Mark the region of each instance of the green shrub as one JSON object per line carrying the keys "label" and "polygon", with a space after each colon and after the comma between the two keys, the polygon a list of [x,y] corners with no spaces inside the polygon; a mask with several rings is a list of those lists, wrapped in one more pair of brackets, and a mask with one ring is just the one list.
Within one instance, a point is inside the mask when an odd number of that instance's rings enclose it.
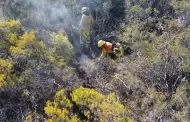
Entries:
{"label": "green shrub", "polygon": [[49,56],[50,61],[55,63],[56,64],[61,67],[62,66],[71,61],[73,57],[73,48],[71,44],[68,40],[66,36],[62,33],[58,33],[58,34],[53,33],[51,36],[51,40],[53,44],[53,46],[50,50],[49,55],[50,53],[50,58]]}

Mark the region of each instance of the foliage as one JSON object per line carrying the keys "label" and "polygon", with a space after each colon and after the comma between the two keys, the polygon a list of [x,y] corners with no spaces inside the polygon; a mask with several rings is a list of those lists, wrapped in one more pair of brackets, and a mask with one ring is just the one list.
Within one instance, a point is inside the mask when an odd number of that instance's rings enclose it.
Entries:
{"label": "foliage", "polygon": [[[51,48],[49,54],[50,52],[50,57],[49,57],[51,62],[55,63],[59,66],[61,67],[62,66],[66,64],[64,63],[67,63],[72,60],[73,57],[72,46],[70,42],[68,40],[64,35],[63,33],[59,33],[57,34],[53,33],[51,36],[53,45],[53,48]],[[57,55],[54,55],[55,54]]]}
{"label": "foliage", "polygon": [[[2,1],[0,5],[1,10],[0,15],[7,19],[0,19],[0,114],[0,121],[23,121],[27,122],[34,121],[68,121],[72,122],[87,121],[91,122],[95,121],[110,122],[115,121],[124,122],[128,121],[131,122],[135,121],[144,122],[150,121],[179,122],[189,122],[189,116],[190,102],[189,93],[190,89],[189,85],[190,77],[190,21],[189,22],[190,13],[189,0],[104,0],[92,1],[87,4],[85,0],[45,0],[33,1],[15,0],[13,1]],[[103,38],[113,34],[118,37],[112,41],[119,42],[125,47],[130,46],[133,53],[115,61],[105,58],[99,60],[93,59],[83,60],[78,63],[77,51],[71,46],[78,40],[79,34],[77,30],[78,22],[81,16],[81,5],[90,5],[90,11],[96,22],[95,36],[93,40],[103,39]],[[10,18],[14,18],[19,20],[7,20]]]}
{"label": "foliage", "polygon": [[[19,21],[13,20],[1,20],[0,25],[1,42],[0,63],[0,86],[2,90],[7,89],[6,93],[11,93],[8,96],[1,91],[0,94],[2,100],[1,100],[0,104],[3,104],[4,109],[0,109],[1,112],[6,114],[0,116],[0,121],[6,121],[4,120],[15,121],[24,121],[22,116],[27,116],[30,112],[41,108],[45,105],[44,101],[54,93],[56,89],[59,85],[72,84],[74,88],[75,80],[77,83],[77,75],[74,69],[66,64],[71,62],[72,56],[72,47],[66,37],[61,33],[52,35],[52,37],[49,36],[48,40],[53,43],[49,50],[44,42],[38,38],[39,32],[35,31],[28,32],[24,31],[24,29],[21,25]],[[58,57],[62,60],[63,57],[64,67],[58,67],[61,65],[57,65],[57,63],[49,59],[49,57]],[[37,115],[40,115],[40,119],[34,119],[39,121],[43,120],[43,116],[37,112],[33,114],[31,119],[30,116],[26,117],[26,121],[30,121],[32,119]],[[13,111],[22,111],[23,115],[19,113],[11,112],[8,115],[9,111]],[[15,104],[21,104],[21,108],[20,108]],[[50,52],[53,48],[54,52]],[[17,95],[18,101],[15,97]],[[4,102],[8,100],[10,102]],[[17,101],[15,103],[15,98]]]}
{"label": "foliage", "polygon": [[188,1],[182,0],[181,1],[173,0],[173,2],[172,0],[170,4],[175,8],[178,9],[182,9],[182,10],[186,8],[190,7],[190,3]]}
{"label": "foliage", "polygon": [[98,120],[102,122],[113,121],[126,121],[126,119],[124,116],[124,111],[125,111],[124,107],[116,98],[115,94],[103,95],[92,89],[89,89],[81,87],[71,92],[71,98],[70,98],[65,95],[65,91],[62,89],[57,92],[54,98],[54,102],[52,102],[48,101],[46,106],[44,109],[47,115],[48,115],[48,120],[46,121],[56,121],[54,122],[61,121],[83,121],[80,119],[82,119],[80,115],[76,113],[74,113],[78,111],[72,111],[76,105],[80,108],[78,112],[81,112],[85,117],[87,119],[84,121],[96,121]]}
{"label": "foliage", "polygon": [[25,122],[30,122],[35,121],[36,122],[40,122],[40,118],[41,119],[39,115],[35,112],[33,113],[31,113],[27,115],[24,121]]}
{"label": "foliage", "polygon": [[6,78],[10,73],[13,65],[11,61],[7,59],[8,60],[1,59],[0,57],[0,87],[4,86],[4,84],[5,86],[7,82],[5,80]]}
{"label": "foliage", "polygon": [[172,117],[177,120],[179,121],[183,121],[186,122],[190,120],[189,116],[187,115],[188,113],[188,109],[190,108],[189,99],[189,95],[188,95],[190,91],[190,87],[189,83],[185,83],[183,84],[177,88],[176,95],[175,93],[172,97],[171,106],[173,108],[174,112],[170,114],[174,114],[173,115]]}
{"label": "foliage", "polygon": [[[132,111],[128,113],[137,116],[135,119],[137,121],[175,121],[173,122],[182,121],[189,121],[187,114],[188,104],[183,104],[184,101],[188,101],[189,97],[185,95],[189,88],[188,84],[189,78],[189,57],[190,59],[188,41],[189,43],[189,28],[173,18],[172,12],[166,9],[164,13],[161,10],[158,4],[156,8],[158,11],[158,16],[157,16],[153,10],[147,18],[143,18],[144,22],[139,20],[139,15],[127,24],[122,27],[118,32],[118,36],[120,37],[121,43],[130,45],[134,51],[133,55],[126,58],[120,60],[115,73],[112,82],[111,88],[117,91],[120,95],[120,97],[127,107],[128,106]],[[175,12],[180,9],[180,13],[176,13],[176,18],[180,16],[188,11],[189,11],[187,7],[189,2],[185,1],[171,1],[177,3],[176,5],[181,8],[178,8],[175,7],[168,2],[162,9],[171,7]],[[135,6],[141,7],[144,11],[147,7],[137,2],[133,7]],[[165,17],[156,18],[163,13]],[[187,21],[186,16],[184,16],[182,20]],[[151,4],[155,6],[157,4]],[[169,12],[169,16],[167,12]]]}

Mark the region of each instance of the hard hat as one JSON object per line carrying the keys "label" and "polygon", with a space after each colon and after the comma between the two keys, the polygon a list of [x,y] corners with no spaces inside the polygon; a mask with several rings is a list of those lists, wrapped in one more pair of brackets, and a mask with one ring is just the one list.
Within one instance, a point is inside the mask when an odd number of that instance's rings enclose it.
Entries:
{"label": "hard hat", "polygon": [[105,43],[105,41],[101,40],[99,40],[98,43],[98,47],[102,47]]}
{"label": "hard hat", "polygon": [[87,7],[83,7],[82,10],[83,13],[88,11],[88,8]]}

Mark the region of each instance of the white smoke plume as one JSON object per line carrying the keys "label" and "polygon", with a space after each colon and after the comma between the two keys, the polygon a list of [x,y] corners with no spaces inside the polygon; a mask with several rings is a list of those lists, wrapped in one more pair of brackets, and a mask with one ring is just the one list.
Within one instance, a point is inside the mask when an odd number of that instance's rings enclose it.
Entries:
{"label": "white smoke plume", "polygon": [[97,1],[91,0],[2,0],[0,3],[0,17],[16,19],[19,19],[25,27],[37,29],[36,28],[54,29],[61,28],[67,28],[72,26],[76,29],[78,25],[81,17],[81,8],[85,6],[90,7],[91,10],[98,9],[100,8],[98,6],[102,4],[104,0],[95,0]]}
{"label": "white smoke plume", "polygon": [[76,4],[72,3],[72,0],[66,0],[68,1],[62,0],[14,0],[5,0],[7,1],[2,1],[0,4],[0,17],[16,19],[19,19],[25,27],[32,28],[43,28],[47,29],[65,28],[71,25],[75,26],[79,23],[80,17],[79,15],[81,14],[80,9],[82,8]]}

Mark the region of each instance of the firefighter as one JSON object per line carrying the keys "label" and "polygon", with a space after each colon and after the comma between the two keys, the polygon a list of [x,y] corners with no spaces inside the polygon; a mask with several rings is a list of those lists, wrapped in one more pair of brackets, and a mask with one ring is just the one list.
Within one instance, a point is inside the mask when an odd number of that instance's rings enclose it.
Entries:
{"label": "firefighter", "polygon": [[94,20],[90,14],[89,9],[90,8],[84,7],[83,6],[82,11],[83,15],[82,16],[79,27],[80,29],[80,42],[81,44],[85,42],[83,41],[90,41],[91,32],[94,22]]}
{"label": "firefighter", "polygon": [[120,43],[112,44],[112,43],[101,40],[99,40],[98,43],[98,47],[101,47],[102,48],[102,52],[100,57],[104,57],[109,56],[114,59],[117,58],[119,58],[123,56],[124,55],[124,51]]}

